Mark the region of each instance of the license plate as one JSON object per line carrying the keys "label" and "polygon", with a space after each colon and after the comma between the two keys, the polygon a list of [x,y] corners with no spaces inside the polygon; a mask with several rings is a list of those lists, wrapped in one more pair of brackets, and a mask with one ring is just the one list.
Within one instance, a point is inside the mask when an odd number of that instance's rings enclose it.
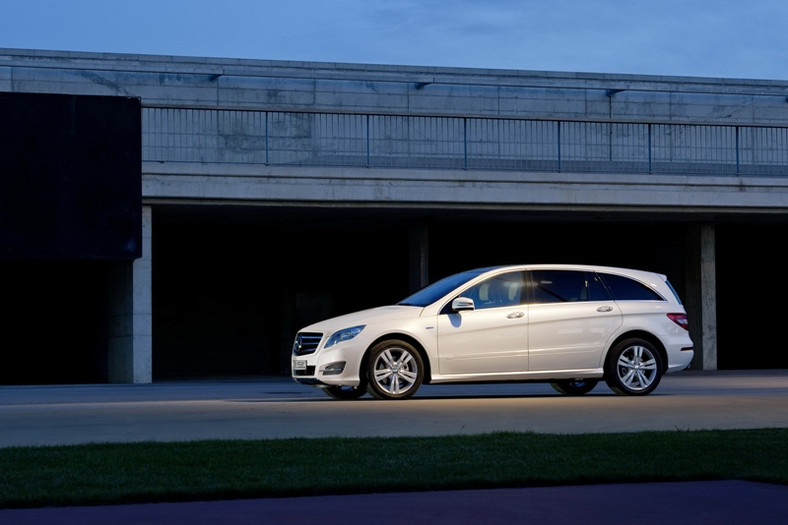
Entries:
{"label": "license plate", "polygon": [[307,364],[306,360],[293,360],[293,370],[297,370],[301,371],[302,370],[306,370],[307,366]]}

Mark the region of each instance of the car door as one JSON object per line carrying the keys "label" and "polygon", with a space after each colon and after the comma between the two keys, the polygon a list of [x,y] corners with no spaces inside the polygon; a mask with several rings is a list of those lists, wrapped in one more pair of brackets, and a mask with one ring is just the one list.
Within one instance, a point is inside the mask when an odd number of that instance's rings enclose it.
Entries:
{"label": "car door", "polygon": [[595,272],[560,270],[533,270],[527,275],[528,303],[528,335],[529,371],[535,371],[596,369],[602,366],[602,354],[609,339],[622,323],[622,314],[618,306],[610,297]]}
{"label": "car door", "polygon": [[438,340],[439,370],[442,375],[473,375],[528,371],[527,328],[524,300],[524,273],[517,271],[492,277],[464,291],[461,295],[474,301],[474,309],[457,312],[446,311],[438,317]]}

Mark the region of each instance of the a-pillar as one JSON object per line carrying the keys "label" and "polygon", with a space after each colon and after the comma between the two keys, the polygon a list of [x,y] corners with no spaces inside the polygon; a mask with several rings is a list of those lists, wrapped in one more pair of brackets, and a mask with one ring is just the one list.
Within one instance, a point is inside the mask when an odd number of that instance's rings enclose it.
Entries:
{"label": "a-pillar", "polygon": [[109,299],[108,324],[108,378],[110,383],[152,383],[152,255],[151,251],[152,225],[152,212],[150,206],[143,206],[142,215],[142,257],[133,261],[116,263],[110,268],[108,282]]}

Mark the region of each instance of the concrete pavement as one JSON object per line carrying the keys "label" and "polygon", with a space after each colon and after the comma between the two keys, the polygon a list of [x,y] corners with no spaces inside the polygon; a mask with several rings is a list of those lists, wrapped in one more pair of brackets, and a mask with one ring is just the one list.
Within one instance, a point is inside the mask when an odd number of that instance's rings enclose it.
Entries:
{"label": "concrete pavement", "polygon": [[149,385],[113,385],[0,387],[0,446],[76,444],[90,442],[171,441],[207,439],[252,439],[337,436],[350,437],[405,436],[433,436],[504,431],[550,433],[629,432],[651,430],[683,430],[788,427],[788,371],[748,372],[687,372],[666,376],[654,394],[643,397],[615,396],[603,383],[584,397],[561,396],[546,384],[447,385],[423,386],[413,399],[405,401],[380,401],[368,397],[354,401],[334,401],[315,388],[297,384],[287,378],[254,378],[246,380],[153,383]]}

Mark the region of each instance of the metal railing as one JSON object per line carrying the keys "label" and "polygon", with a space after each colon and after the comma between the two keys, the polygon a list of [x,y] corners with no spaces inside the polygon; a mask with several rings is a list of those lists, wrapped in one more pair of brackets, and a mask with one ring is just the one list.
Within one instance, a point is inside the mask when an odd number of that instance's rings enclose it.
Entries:
{"label": "metal railing", "polygon": [[788,176],[788,128],[762,126],[613,122],[557,120],[265,111],[145,107],[143,111],[143,159],[147,161],[388,168],[545,171],[754,176]]}

